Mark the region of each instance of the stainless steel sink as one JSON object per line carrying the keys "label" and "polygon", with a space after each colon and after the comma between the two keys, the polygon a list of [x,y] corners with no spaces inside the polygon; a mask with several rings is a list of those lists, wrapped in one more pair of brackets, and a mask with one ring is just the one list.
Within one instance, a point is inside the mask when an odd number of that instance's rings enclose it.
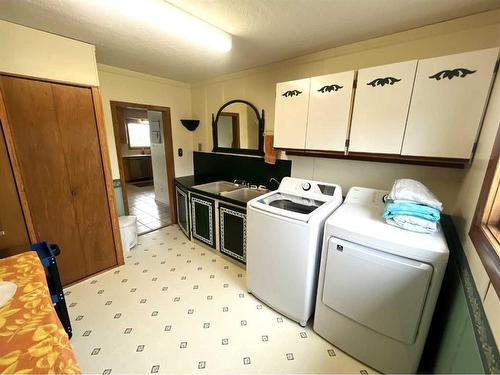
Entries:
{"label": "stainless steel sink", "polygon": [[240,185],[225,181],[217,181],[213,182],[199,185],[193,186],[193,188],[206,192],[214,194],[218,194],[224,192],[229,192],[241,188],[241,185]]}
{"label": "stainless steel sink", "polygon": [[268,190],[266,189],[238,188],[240,189],[230,191],[222,192],[219,194],[222,196],[240,201],[245,202],[247,202],[255,198],[268,192]]}

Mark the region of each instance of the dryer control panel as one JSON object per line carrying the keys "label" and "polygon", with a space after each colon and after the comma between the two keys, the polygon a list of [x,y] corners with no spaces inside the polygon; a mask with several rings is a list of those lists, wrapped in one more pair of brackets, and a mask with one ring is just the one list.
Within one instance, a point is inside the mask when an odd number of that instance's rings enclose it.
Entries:
{"label": "dryer control panel", "polygon": [[326,201],[336,197],[339,193],[341,197],[342,195],[341,187],[339,185],[320,182],[289,177],[285,177],[281,182],[279,189],[279,191],[304,197]]}

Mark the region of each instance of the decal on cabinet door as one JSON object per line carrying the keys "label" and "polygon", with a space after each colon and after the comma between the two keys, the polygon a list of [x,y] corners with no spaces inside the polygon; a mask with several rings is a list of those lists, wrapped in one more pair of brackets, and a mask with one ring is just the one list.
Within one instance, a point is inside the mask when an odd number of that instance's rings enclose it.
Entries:
{"label": "decal on cabinet door", "polygon": [[377,78],[366,84],[373,87],[378,86],[384,86],[387,84],[392,85],[397,82],[401,81],[401,79],[399,79],[392,77],[386,77],[384,78]]}
{"label": "decal on cabinet door", "polygon": [[298,95],[302,94],[302,91],[296,90],[289,90],[282,94],[282,96],[287,97],[300,96]]}
{"label": "decal on cabinet door", "polygon": [[338,91],[344,87],[336,84],[331,84],[333,85],[326,85],[317,90],[319,92],[324,93],[328,93],[334,91]]}
{"label": "decal on cabinet door", "polygon": [[455,68],[457,69],[449,70],[444,70],[437,73],[428,77],[429,79],[433,79],[440,80],[446,78],[450,80],[454,78],[455,77],[459,78],[463,78],[467,76],[476,72],[476,70],[471,71],[465,68]]}

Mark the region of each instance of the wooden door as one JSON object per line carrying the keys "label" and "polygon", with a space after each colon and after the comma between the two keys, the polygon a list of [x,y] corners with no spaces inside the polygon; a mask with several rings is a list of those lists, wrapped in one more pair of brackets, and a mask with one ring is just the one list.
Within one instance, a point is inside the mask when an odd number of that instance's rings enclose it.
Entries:
{"label": "wooden door", "polygon": [[62,253],[57,259],[62,281],[65,285],[110,267],[117,263],[109,209],[104,182],[104,176],[91,89],[77,87],[3,76],[1,84],[16,151],[37,238],[59,244]]}
{"label": "wooden door", "polygon": [[0,258],[12,255],[29,250],[30,243],[19,198],[13,175],[2,128],[0,125],[0,220]]}
{"label": "wooden door", "polygon": [[306,149],[313,150],[336,151],[344,151],[347,137],[351,110],[351,103],[353,91],[354,71],[345,72],[315,77],[311,78],[309,106],[307,125],[306,145]]}
{"label": "wooden door", "polygon": [[86,276],[114,266],[117,262],[115,251],[111,220],[106,191],[105,181],[91,89],[85,88],[53,84],[52,89],[62,146],[68,174],[70,190],[73,200],[73,206],[86,266]]}
{"label": "wooden door", "polygon": [[403,155],[454,158],[468,159],[472,157],[472,151],[477,138],[492,82],[499,48],[488,49],[428,59],[419,61],[402,152]]}
{"label": "wooden door", "polygon": [[274,128],[274,147],[279,148],[304,149],[306,133],[308,108],[309,102],[310,78],[280,83],[276,85],[275,115]]}
{"label": "wooden door", "polygon": [[415,74],[417,61],[410,61],[358,70],[357,86],[355,96],[350,133],[349,151],[356,152],[393,154],[400,154]]}

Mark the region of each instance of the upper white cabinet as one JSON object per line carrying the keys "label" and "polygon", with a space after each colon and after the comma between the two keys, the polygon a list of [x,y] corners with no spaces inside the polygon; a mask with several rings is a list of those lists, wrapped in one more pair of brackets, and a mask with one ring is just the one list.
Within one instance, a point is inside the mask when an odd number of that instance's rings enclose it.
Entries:
{"label": "upper white cabinet", "polygon": [[492,82],[494,69],[498,55],[498,48],[489,49],[422,60],[419,61],[404,141],[401,155],[470,159],[472,155],[473,147],[477,137]]}
{"label": "upper white cabinet", "polygon": [[417,60],[409,61],[359,70],[358,74],[350,134],[349,151],[358,152],[394,154],[400,154],[408,112],[416,69]]}
{"label": "upper white cabinet", "polygon": [[311,150],[334,151],[344,151],[349,125],[352,96],[353,94],[353,83],[355,75],[354,71],[345,72],[315,77],[311,78],[310,89],[309,109],[307,122],[306,143],[305,148]]}
{"label": "upper white cabinet", "polygon": [[276,84],[276,89],[274,141],[274,147],[279,148],[304,149],[305,145],[309,99],[310,78],[280,83]]}

